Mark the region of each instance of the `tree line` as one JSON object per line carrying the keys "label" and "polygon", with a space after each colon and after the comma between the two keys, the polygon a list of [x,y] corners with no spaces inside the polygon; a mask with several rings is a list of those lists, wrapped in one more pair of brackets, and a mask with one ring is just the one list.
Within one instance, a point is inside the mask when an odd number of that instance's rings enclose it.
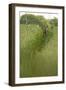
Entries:
{"label": "tree line", "polygon": [[25,14],[21,16],[20,19],[20,24],[27,24],[25,25],[31,24],[35,24],[40,26],[43,31],[43,33],[45,33],[46,34],[48,30],[52,29],[53,27],[58,25],[58,21],[56,17],[55,17],[52,19],[47,19],[44,17],[40,15],[26,14]]}

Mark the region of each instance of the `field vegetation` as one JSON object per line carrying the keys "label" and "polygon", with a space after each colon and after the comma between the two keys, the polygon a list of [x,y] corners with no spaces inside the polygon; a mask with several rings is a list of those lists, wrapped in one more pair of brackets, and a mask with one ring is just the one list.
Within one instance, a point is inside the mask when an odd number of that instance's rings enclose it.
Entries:
{"label": "field vegetation", "polygon": [[37,15],[29,14],[25,14],[21,16],[20,19],[20,75],[21,79],[23,77],[33,77],[48,76],[56,76],[58,73],[58,34],[57,36],[58,32],[58,21],[56,17],[55,17],[52,19],[46,19],[45,17]]}

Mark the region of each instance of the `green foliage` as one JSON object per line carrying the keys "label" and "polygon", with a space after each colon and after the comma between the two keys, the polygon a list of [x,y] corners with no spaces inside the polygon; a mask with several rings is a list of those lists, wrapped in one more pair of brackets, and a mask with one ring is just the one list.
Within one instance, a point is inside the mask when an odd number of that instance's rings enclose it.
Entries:
{"label": "green foliage", "polygon": [[47,27],[49,31],[50,28],[49,21],[44,18],[43,16],[38,16],[37,14],[37,16],[30,14],[25,14],[21,16],[20,20],[20,24],[32,24],[39,25],[42,29],[44,33],[46,29]]}
{"label": "green foliage", "polygon": [[30,14],[24,14],[26,15],[22,15],[20,20],[20,24],[31,24],[29,23],[33,24],[36,24],[37,22],[36,17],[34,15]]}
{"label": "green foliage", "polygon": [[55,17],[49,21],[51,25],[52,29],[54,27],[56,27],[58,26],[58,19]]}
{"label": "green foliage", "polygon": [[[32,63],[32,58],[33,58],[33,56],[34,56],[35,52],[36,49],[40,48],[40,45],[41,45],[43,39],[43,32],[42,32],[42,29],[38,25],[35,25],[35,24],[29,24],[30,25],[22,24],[20,25],[20,63],[22,67],[19,69],[22,70],[20,71],[21,72],[21,77],[23,74],[24,76],[29,76],[30,73],[30,76],[32,75],[32,71],[31,72],[32,68],[30,68],[32,64],[31,63]],[[24,71],[23,71],[23,68],[24,68]],[[26,67],[28,67],[27,69]],[[22,73],[21,71],[23,71]],[[31,62],[29,63],[29,62]],[[27,63],[27,64],[26,63]]]}
{"label": "green foliage", "polygon": [[[42,16],[35,15],[29,14],[25,14],[21,16],[20,21],[20,75],[21,79],[23,77],[29,77],[44,76],[56,76],[58,72],[58,64],[57,66],[58,60],[57,62],[58,56],[57,56],[58,54],[58,44],[57,46],[58,42],[58,34],[57,36],[58,30],[57,32],[58,28],[58,22],[57,18],[51,19],[52,20],[47,19]],[[47,26],[48,30],[45,36],[44,34]],[[27,20],[26,18],[27,16]]]}
{"label": "green foliage", "polygon": [[[21,48],[25,48],[28,47],[33,48],[31,49],[37,48],[37,44],[40,44],[42,42],[43,34],[42,29],[38,26],[40,25],[31,24],[27,25],[25,24],[21,24],[20,27],[21,28],[24,30],[20,30],[20,33],[22,33],[20,36]],[[30,39],[30,37],[31,37],[31,38]],[[37,39],[38,39],[38,40],[37,41]]]}

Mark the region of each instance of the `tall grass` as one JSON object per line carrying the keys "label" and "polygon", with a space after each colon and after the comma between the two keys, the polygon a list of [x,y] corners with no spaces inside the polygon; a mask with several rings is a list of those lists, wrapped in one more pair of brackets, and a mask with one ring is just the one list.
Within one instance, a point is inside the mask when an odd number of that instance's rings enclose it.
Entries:
{"label": "tall grass", "polygon": [[54,27],[53,30],[49,30],[46,35],[43,35],[43,31],[39,25],[31,24],[26,25],[24,24],[20,24],[20,77],[29,77],[44,76],[53,76],[57,75],[57,66],[58,68],[57,63],[57,57],[58,59],[57,53],[58,55],[57,50],[57,27]]}

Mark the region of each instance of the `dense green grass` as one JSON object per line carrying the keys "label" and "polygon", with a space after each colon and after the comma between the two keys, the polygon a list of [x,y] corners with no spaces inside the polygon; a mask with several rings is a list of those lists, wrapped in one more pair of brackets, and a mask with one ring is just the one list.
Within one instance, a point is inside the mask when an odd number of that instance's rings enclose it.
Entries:
{"label": "dense green grass", "polygon": [[56,76],[57,74],[57,66],[58,68],[57,62],[58,64],[57,60],[58,58],[57,54],[58,56],[58,50],[57,52],[58,48],[57,46],[58,41],[57,32],[57,27],[55,27],[51,30],[48,31],[46,35],[43,35],[43,31],[42,30],[39,26],[40,25],[31,24],[27,25],[23,24],[20,24],[20,75],[21,79],[23,77],[29,77],[44,76]]}

